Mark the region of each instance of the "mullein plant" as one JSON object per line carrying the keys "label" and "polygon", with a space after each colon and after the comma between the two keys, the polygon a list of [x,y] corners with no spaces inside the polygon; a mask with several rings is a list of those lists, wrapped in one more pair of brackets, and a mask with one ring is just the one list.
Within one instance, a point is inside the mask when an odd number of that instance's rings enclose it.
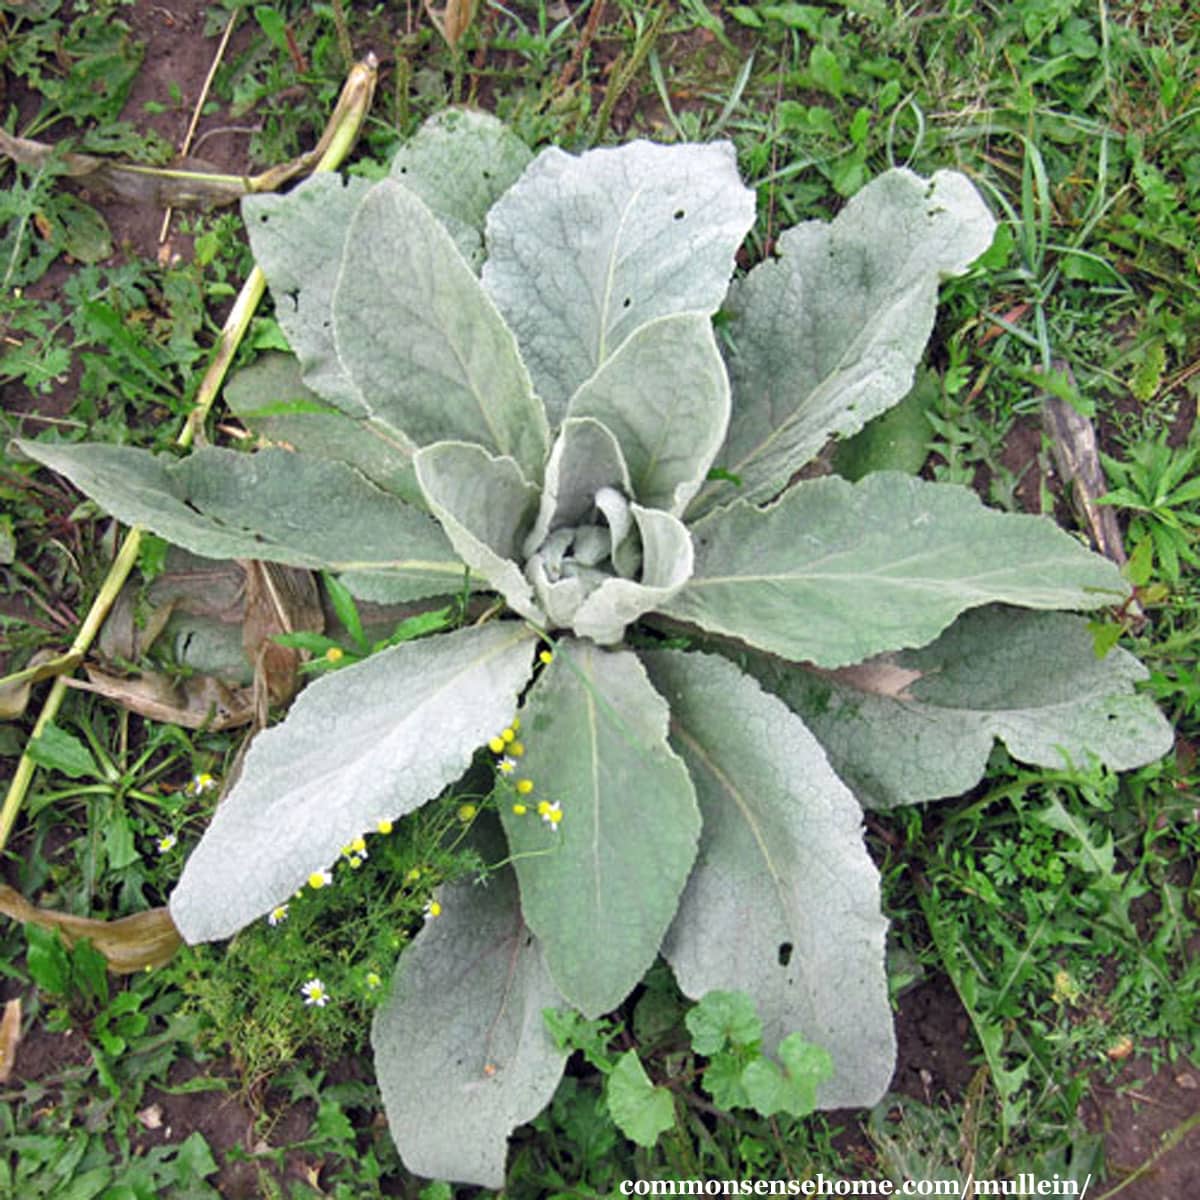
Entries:
{"label": "mullein plant", "polygon": [[862,842],[862,811],[961,793],[979,780],[995,738],[1025,762],[1132,768],[1164,753],[1171,731],[1135,686],[1145,670],[1123,649],[1098,657],[1081,611],[1121,603],[1130,591],[1116,569],[1047,519],[989,511],[970,490],[885,471],[850,482],[797,476],[831,438],[846,437],[905,396],[933,324],[939,279],[964,272],[990,245],[995,222],[967,178],[890,169],[863,188],[831,223],[810,221],[781,233],[772,257],[729,284],[756,207],[728,144],[633,144],[572,155],[551,147],[536,155],[492,118],[456,111],[433,120],[399,151],[385,179],[314,177],[288,195],[247,198],[245,224],[295,357],[255,363],[228,392],[233,408],[274,447],[249,453],[206,446],[179,461],[120,446],[22,442],[24,452],[67,477],[110,512],[205,556],[258,558],[333,572],[360,599],[400,603],[473,589],[497,598],[478,623],[386,649],[310,683],[281,724],[259,735],[170,898],[170,914],[188,942],[222,939],[276,909],[355,838],[424,804],[487,756],[504,782],[498,816],[475,821],[491,872],[486,884],[443,887],[437,911],[403,952],[371,1033],[392,1135],[413,1172],[501,1187],[509,1132],[547,1105],[565,1065],[542,1012],[569,1005],[593,1018],[619,1005],[661,953],[687,996],[740,989],[755,1000],[769,1053],[794,1031],[829,1051],[834,1069],[816,1093],[821,1107],[870,1106],[886,1091],[895,1061],[877,872]]}

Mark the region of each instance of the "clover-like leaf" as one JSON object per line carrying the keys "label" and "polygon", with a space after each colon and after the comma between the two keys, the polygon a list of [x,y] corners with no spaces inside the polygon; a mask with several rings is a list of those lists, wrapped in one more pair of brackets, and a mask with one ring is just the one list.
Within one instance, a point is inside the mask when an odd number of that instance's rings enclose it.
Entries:
{"label": "clover-like leaf", "polygon": [[476,750],[514,715],[517,696],[532,672],[532,634],[519,622],[499,622],[394,647],[313,682],[303,691],[284,722],[259,734],[252,744],[237,783],[221,803],[170,899],[171,915],[184,938],[193,943],[227,937],[290,896],[313,873],[336,861],[340,848],[384,819],[393,819],[420,806],[466,770]]}
{"label": "clover-like leaf", "polygon": [[421,449],[413,459],[417,478],[428,505],[464,562],[504,595],[511,608],[539,625],[545,619],[518,564],[522,544],[537,512],[538,489],[527,482],[512,458],[495,458],[475,444],[446,441]]}
{"label": "clover-like leaf", "polygon": [[400,957],[389,998],[376,1012],[371,1033],[377,1074],[394,1140],[409,1171],[495,1189],[503,1187],[508,1137],[514,1127],[533,1118],[551,1099],[566,1060],[545,1028],[542,1011],[561,1003],[538,945],[521,918],[515,878],[508,868],[489,876],[486,885],[464,884],[443,889],[440,916],[430,921]]}
{"label": "clover-like leaf", "polygon": [[265,559],[301,567],[347,572],[346,581],[358,595],[373,589],[397,601],[453,592],[461,586],[464,567],[433,518],[378,488],[345,463],[277,450],[246,454],[215,448],[204,448],[179,461],[124,446],[57,444],[31,441],[18,443],[23,453],[61,473],[120,520],[143,527],[203,557]]}
{"label": "clover-like leaf", "polygon": [[725,481],[709,483],[694,503],[695,514],[738,497],[757,504],[772,499],[831,436],[849,436],[906,395],[933,324],[939,279],[961,272],[989,247],[996,224],[968,179],[944,170],[927,181],[906,170],[889,170],[859,191],[831,224],[812,220],[785,231],[778,241],[778,258],[762,263],[732,288],[726,308],[732,315],[730,368],[735,402],[727,440],[717,464],[740,479],[738,488]]}
{"label": "clover-like leaf", "polygon": [[[633,653],[605,651],[588,642],[564,638],[556,647],[554,658],[529,693],[520,714],[524,750],[519,774],[534,785],[522,816],[504,805],[504,822],[519,879],[525,919],[542,942],[553,977],[566,999],[593,1018],[618,1005],[655,958],[695,856],[700,821],[693,788],[683,764],[666,743],[668,711]],[[537,803],[558,804],[561,821],[538,820]]]}
{"label": "clover-like leaf", "polygon": [[513,457],[530,478],[540,478],[547,445],[546,419],[508,328],[440,222],[416,195],[389,179],[374,185],[353,214],[333,299],[334,346],[342,366],[363,397],[366,412],[421,446],[450,439],[474,442],[496,454]]}
{"label": "clover-like leaf", "polygon": [[971,490],[881,471],[854,484],[832,477],[799,482],[765,511],[741,501],[707,516],[691,527],[696,547],[695,573],[682,590],[660,607],[666,613],[789,659],[830,667],[844,666],[885,651],[923,645],[933,639],[963,611],[996,601],[1031,608],[1087,608],[1120,601],[1129,590],[1112,563],[1088,551],[1048,519],[987,510]]}
{"label": "clover-like leaf", "polygon": [[804,719],[826,750],[836,770],[866,806],[884,808],[965,793],[982,779],[994,740],[1000,739],[1016,759],[1050,768],[1099,762],[1114,770],[1129,769],[1156,760],[1172,746],[1172,729],[1149,697],[1134,693],[1134,683],[1146,677],[1145,667],[1120,647],[1097,659],[1086,620],[1071,614],[1034,612],[988,606],[963,615],[932,644],[833,672],[817,672],[754,656],[747,658],[748,669]]}
{"label": "clover-like leaf", "polygon": [[806,1042],[802,1036],[793,1034],[782,1040],[777,1051],[783,1067],[766,1058],[759,1058],[747,1064],[741,1075],[741,1082],[749,1104],[763,1116],[770,1117],[781,1111],[795,1117],[807,1116],[817,1107],[818,1088],[833,1074],[833,1064],[829,1054],[823,1047]]}
{"label": "clover-like leaf", "polygon": [[657,650],[643,655],[653,683],[672,706],[671,741],[689,767],[704,817],[700,851],[663,949],[685,994],[697,999],[714,989],[746,991],[763,1022],[763,1049],[770,1053],[794,1031],[830,1051],[836,1072],[819,1092],[822,1107],[874,1104],[886,1090],[892,1071],[894,1044],[884,965],[885,920],[880,911],[878,874],[863,845],[860,807],[832,770],[818,742],[790,710],[727,660],[710,655]]}
{"label": "clover-like leaf", "polygon": [[481,278],[515,333],[553,425],[562,419],[572,394],[638,329],[659,317],[682,312],[714,313],[723,299],[734,264],[734,253],[754,219],[754,193],[741,185],[731,144],[661,146],[639,141],[621,147],[593,150],[575,158],[556,148],[545,149],[487,215],[488,256]]}
{"label": "clover-like leaf", "polygon": [[594,417],[612,431],[626,459],[635,500],[679,516],[703,482],[722,441],[729,418],[729,384],[708,316],[704,314],[686,313],[653,320],[636,331],[571,397],[567,417]]}

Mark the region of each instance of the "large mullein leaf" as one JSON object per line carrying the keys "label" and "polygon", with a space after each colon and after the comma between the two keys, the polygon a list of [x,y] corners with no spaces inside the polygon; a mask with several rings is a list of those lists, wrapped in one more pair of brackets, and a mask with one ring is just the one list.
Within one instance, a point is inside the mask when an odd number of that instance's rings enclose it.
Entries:
{"label": "large mullein leaf", "polygon": [[1134,657],[1118,647],[1097,659],[1086,620],[1073,615],[988,607],[964,614],[930,646],[886,656],[838,671],[818,672],[751,655],[746,667],[801,716],[825,748],[835,768],[865,806],[886,808],[964,793],[982,779],[994,740],[1001,739],[1016,759],[1052,769],[1098,762],[1112,770],[1130,769],[1158,759],[1172,744],[1173,731],[1149,697],[1135,694],[1133,685],[1148,673]]}
{"label": "large mullein leaf", "polygon": [[546,419],[509,329],[441,223],[415,193],[388,179],[375,185],[354,212],[333,297],[334,346],[346,373],[362,394],[367,414],[400,431],[417,447],[448,440],[475,442],[493,453],[513,457],[530,478],[540,479],[547,443]]}
{"label": "large mullein leaf", "polygon": [[740,478],[740,487],[724,481],[709,483],[694,503],[695,514],[738,497],[757,504],[772,499],[831,436],[848,436],[906,395],[933,324],[939,279],[961,272],[991,244],[995,223],[973,186],[960,174],[939,171],[929,182],[901,168],[883,174],[856,194],[832,223],[807,222],[785,231],[778,241],[778,257],[760,265],[732,289],[726,308],[732,315],[730,365],[734,403],[727,441],[717,457],[718,466]]}
{"label": "large mullein leaf", "polygon": [[1129,590],[1112,563],[1093,554],[1048,519],[988,510],[968,488],[926,482],[900,473],[879,472],[852,484],[833,476],[799,483],[765,511],[741,501],[704,517],[692,527],[697,560],[692,580],[661,608],[663,612],[785,658],[828,667],[845,666],[886,651],[925,645],[967,609],[998,601],[1030,608],[1089,608],[1121,601]]}
{"label": "large mullein leaf", "polygon": [[685,585],[693,570],[693,548],[688,530],[678,519],[663,511],[631,505],[630,510],[640,538],[642,561],[639,580],[614,578],[603,582],[583,600],[571,618],[571,627],[580,637],[588,637],[601,644],[611,644],[619,641],[626,627],[644,614],[660,608]]}
{"label": "large mullein leaf", "polygon": [[634,498],[643,505],[679,516],[703,482],[726,430],[729,414],[729,384],[708,316],[692,313],[660,318],[638,329],[571,398],[568,417],[594,417],[614,433],[628,465]]}
{"label": "large mullein leaf", "polygon": [[[353,216],[371,186],[364,178],[344,178],[332,173],[318,173],[285,195],[247,196],[241,206],[254,259],[267,277],[275,303],[276,317],[302,367],[304,381],[324,399],[355,419],[371,415],[358,387],[345,370],[334,345],[332,317],[333,293]],[[389,433],[407,443],[398,429]]]}
{"label": "large mullein leaf", "polygon": [[417,478],[428,505],[465,564],[501,593],[516,612],[539,624],[545,620],[519,564],[523,542],[534,519],[538,502],[538,489],[526,481],[512,458],[495,458],[475,444],[446,441],[420,450],[414,459]]}
{"label": "large mullein leaf", "polygon": [[[553,978],[565,997],[591,1018],[610,1010],[624,998],[654,960],[695,857],[700,821],[693,788],[682,762],[667,745],[668,710],[633,653],[605,651],[588,642],[565,639],[557,645],[554,658],[533,687],[521,711],[523,754],[518,775],[534,783],[526,814],[518,815],[506,804],[502,813],[520,885],[524,918],[543,944]],[[559,825],[538,819],[534,806],[542,800],[562,806]]]}
{"label": "large mullein leaf", "polygon": [[237,783],[220,804],[171,897],[169,910],[180,932],[190,943],[225,938],[287,899],[314,872],[333,865],[342,847],[384,819],[391,820],[420,806],[465,771],[477,749],[510,720],[532,669],[532,635],[521,623],[499,622],[400,645],[315,681],[301,694],[283,723],[260,734],[252,744]]}
{"label": "large mullein leaf", "polygon": [[374,483],[410,503],[425,505],[412,468],[412,447],[387,428],[370,419],[357,420],[321,399],[303,382],[301,365],[294,355],[270,351],[238,371],[227,381],[222,394],[231,411],[259,437],[313,456],[338,460],[354,467]]}
{"label": "large mullein leaf", "polygon": [[303,567],[347,572],[368,591],[372,584],[396,601],[452,592],[462,586],[463,566],[434,519],[377,487],[347,464],[274,449],[248,454],[206,447],[179,461],[129,447],[20,442],[22,452],[62,474],[121,521],[139,525],[199,555],[214,558],[254,558]]}
{"label": "large mullein leaf", "polygon": [[462,884],[442,890],[442,914],[429,922],[400,956],[389,999],[377,1010],[371,1029],[376,1071],[394,1141],[407,1168],[417,1174],[498,1189],[503,1186],[508,1137],[514,1127],[533,1118],[549,1102],[561,1076],[567,1054],[557,1049],[545,1026],[542,1010],[563,1004],[545,965],[542,951],[522,920],[514,874],[508,867],[488,877],[486,885]]}
{"label": "large mullein leaf", "polygon": [[516,335],[553,424],[563,419],[570,396],[638,329],[657,318],[680,312],[714,313],[725,295],[737,248],[754,219],[754,195],[738,178],[734,151],[729,144],[662,146],[639,141],[617,148],[595,149],[575,158],[554,147],[543,151],[519,180],[492,208],[487,221],[488,256],[482,279]]}
{"label": "large mullein leaf", "polygon": [[864,1106],[876,1104],[891,1079],[895,1049],[884,962],[885,920],[880,911],[879,876],[863,844],[860,807],[832,769],[819,743],[792,712],[729,662],[715,656],[657,650],[643,655],[650,677],[671,708],[671,742],[688,765],[704,818],[699,854],[663,948],[684,993],[697,999],[710,990],[743,990],[753,998],[763,1023],[764,1050],[772,1054],[782,1039],[796,1031],[831,1054],[835,1075],[818,1090],[821,1107]]}
{"label": "large mullein leaf", "polygon": [[484,253],[482,233],[487,213],[495,201],[520,177],[533,154],[513,132],[491,115],[462,108],[441,112],[424,123],[414,136],[399,148],[388,171],[391,177],[418,195],[443,224],[465,258],[477,270],[482,264]]}

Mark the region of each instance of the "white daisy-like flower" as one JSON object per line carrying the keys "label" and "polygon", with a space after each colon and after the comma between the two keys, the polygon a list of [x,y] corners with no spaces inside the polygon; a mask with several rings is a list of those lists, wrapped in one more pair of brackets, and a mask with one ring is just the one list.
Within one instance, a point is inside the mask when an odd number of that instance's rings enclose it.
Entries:
{"label": "white daisy-like flower", "polygon": [[156,843],[157,850],[159,854],[166,854],[176,846],[177,842],[177,837],[173,834],[168,834],[159,838]]}
{"label": "white daisy-like flower", "polygon": [[275,907],[269,914],[267,918],[269,925],[273,926],[277,926],[287,919],[289,906],[287,902]]}
{"label": "white daisy-like flower", "polygon": [[304,983],[300,990],[305,999],[305,1004],[309,1006],[324,1007],[329,1001],[330,997],[323,983],[317,978],[313,978]]}

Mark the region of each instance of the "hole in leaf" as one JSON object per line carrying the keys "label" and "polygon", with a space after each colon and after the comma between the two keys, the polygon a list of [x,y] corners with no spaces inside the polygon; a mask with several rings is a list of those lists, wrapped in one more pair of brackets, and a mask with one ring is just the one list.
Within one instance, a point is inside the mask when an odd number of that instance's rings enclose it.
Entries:
{"label": "hole in leaf", "polygon": [[777,955],[779,964],[785,967],[789,965],[794,948],[792,942],[785,942],[780,944]]}
{"label": "hole in leaf", "polygon": [[673,219],[677,221],[682,220],[686,214],[684,209],[680,208],[673,213]]}
{"label": "hole in leaf", "polygon": [[622,308],[626,309],[630,308],[632,303],[631,298],[627,297],[622,301]]}

